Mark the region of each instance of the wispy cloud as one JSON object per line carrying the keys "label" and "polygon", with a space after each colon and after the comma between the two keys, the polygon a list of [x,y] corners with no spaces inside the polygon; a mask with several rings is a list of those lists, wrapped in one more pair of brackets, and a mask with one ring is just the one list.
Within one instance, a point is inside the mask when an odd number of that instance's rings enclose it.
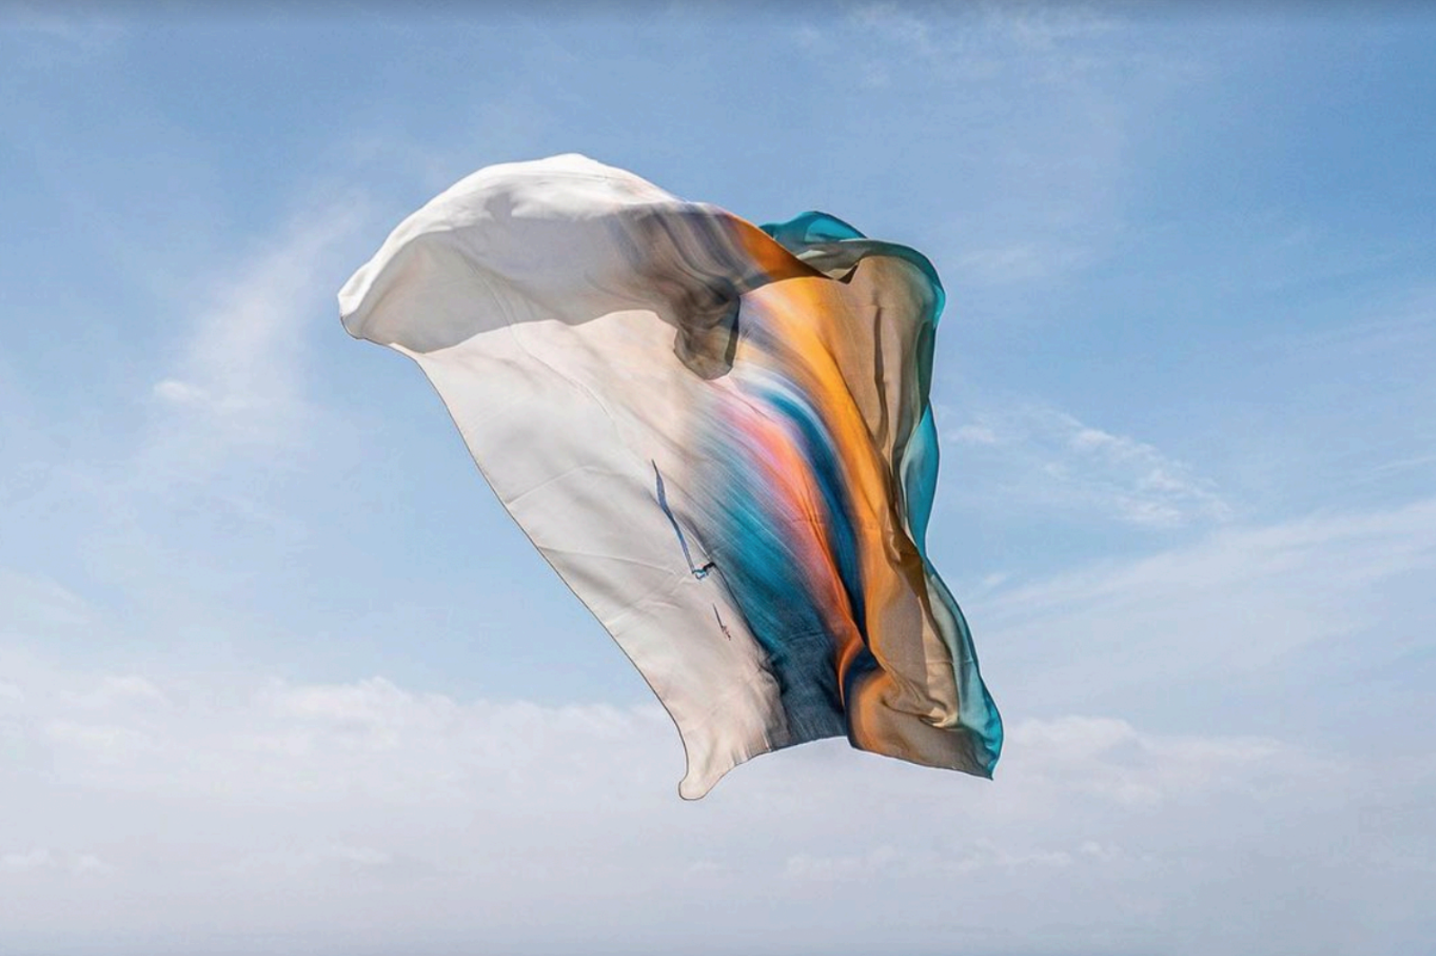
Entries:
{"label": "wispy cloud", "polygon": [[1104,518],[1142,527],[1167,528],[1205,522],[1222,522],[1232,517],[1232,509],[1218,493],[1215,484],[1184,462],[1169,457],[1149,443],[1093,427],[1071,415],[1049,407],[1029,403],[980,410],[959,423],[947,426],[946,438],[955,447],[948,467],[961,468],[964,478],[961,494],[975,499]]}
{"label": "wispy cloud", "polygon": [[1047,279],[1085,267],[1097,258],[1091,246],[1084,244],[1067,244],[1049,239],[1031,240],[995,247],[967,249],[955,257],[953,267],[956,287],[997,286]]}
{"label": "wispy cloud", "polygon": [[[836,28],[853,32],[867,43],[861,53],[876,60],[897,62],[919,60],[930,66],[938,64],[966,75],[987,76],[1014,57],[1029,56],[1048,60],[1070,54],[1076,64],[1081,56],[1067,47],[1097,38],[1119,26],[1115,17],[1092,6],[1073,4],[1059,6],[1037,3],[986,3],[952,7],[929,4],[904,3],[888,1],[850,4]],[[817,45],[826,34],[812,23],[804,27],[803,37],[808,45]]]}
{"label": "wispy cloud", "polygon": [[[1158,53],[1134,38],[1131,24],[1098,7],[1078,4],[938,4],[878,3],[849,6],[841,16],[811,21],[800,33],[799,44],[837,83],[862,85],[875,110],[906,116],[918,102],[942,100],[941,123],[950,131],[941,163],[942,181],[917,179],[908,189],[945,194],[944,204],[913,212],[930,218],[937,237],[927,245],[957,289],[972,290],[965,306],[1008,316],[1046,308],[1039,296],[1021,308],[1009,300],[1037,284],[1062,281],[1107,258],[1130,231],[1121,194],[1128,175],[1132,131],[1148,110],[1159,111],[1165,94],[1179,85],[1181,55],[1167,49]],[[1145,77],[1141,90],[1134,90],[1129,79],[1135,70]],[[896,154],[885,161],[902,169],[905,159]],[[913,114],[916,122],[926,124],[927,109]]]}
{"label": "wispy cloud", "polygon": [[151,388],[161,407],[146,454],[154,464],[202,468],[231,451],[245,448],[267,450],[290,443],[309,418],[302,364],[309,332],[333,311],[332,292],[343,266],[340,255],[365,220],[365,203],[351,197],[329,206],[305,211],[258,251],[220,275],[198,297],[203,305],[175,368]]}
{"label": "wispy cloud", "polygon": [[90,611],[68,588],[96,597],[95,581],[107,582],[99,602],[128,601],[135,628],[147,627],[137,605],[153,608],[162,633],[175,630],[190,585],[229,587],[250,577],[259,558],[238,555],[245,539],[281,554],[301,536],[309,515],[275,501],[311,455],[342,440],[343,416],[313,384],[325,371],[311,367],[310,350],[316,339],[336,334],[334,294],[358,254],[369,206],[363,198],[317,182],[312,190],[333,199],[307,202],[266,236],[228,239],[228,251],[191,282],[179,308],[159,298],[151,304],[170,340],[128,362],[113,360],[115,368],[149,364],[147,371],[113,376],[128,392],[87,392],[87,414],[105,425],[83,439],[51,444],[42,482],[29,491],[29,508],[10,509],[7,563],[24,568],[44,567],[62,585],[40,575],[0,572],[0,634],[24,643],[21,629],[63,619],[77,635]]}
{"label": "wispy cloud", "polygon": [[0,637],[8,636],[18,631],[46,631],[58,628],[75,628],[93,621],[93,612],[84,599],[51,579],[40,575],[20,573],[0,568],[0,607],[4,607],[4,615],[0,619]]}
{"label": "wispy cloud", "polygon": [[82,60],[106,50],[122,40],[127,32],[117,20],[96,14],[95,9],[73,8],[67,10],[62,6],[25,3],[11,3],[0,9],[0,30],[9,30],[31,41],[37,49],[31,52],[37,54],[29,65],[50,67],[56,58],[72,61]]}
{"label": "wispy cloud", "polygon": [[[1436,501],[1426,500],[1388,511],[1318,515],[1266,526],[1220,528],[1191,543],[1134,560],[1101,562],[1040,580],[1002,580],[969,603],[969,611],[990,649],[984,660],[1014,706],[1045,712],[1098,702],[1142,708],[1142,713],[1168,715],[1190,709],[1194,699],[1241,700],[1240,713],[1299,721],[1314,732],[1340,730],[1354,705],[1352,679],[1338,676],[1358,667],[1367,675],[1387,674],[1384,706],[1400,709],[1412,700],[1419,671],[1390,672],[1400,661],[1419,662],[1434,646],[1424,621],[1435,608],[1422,583],[1436,568]],[[1312,698],[1306,681],[1327,681],[1325,696]]]}

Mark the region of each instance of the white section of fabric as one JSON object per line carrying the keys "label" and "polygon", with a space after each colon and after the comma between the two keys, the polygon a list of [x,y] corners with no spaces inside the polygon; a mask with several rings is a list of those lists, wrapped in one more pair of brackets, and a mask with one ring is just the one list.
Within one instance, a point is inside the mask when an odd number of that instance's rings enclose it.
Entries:
{"label": "white section of fabric", "polygon": [[[682,435],[682,413],[700,404],[699,388],[714,388],[683,366],[674,353],[675,331],[644,298],[632,265],[607,230],[615,212],[632,206],[685,205],[637,177],[578,156],[562,156],[536,163],[492,167],[467,178],[406,219],[339,294],[344,325],[352,335],[394,348],[416,360],[437,389],[485,477],[517,523],[638,667],[678,726],[689,762],[679,793],[689,800],[703,795],[729,768],[788,742],[776,683],[739,614],[693,573],[655,496],[655,466],[679,490],[692,463]],[[700,545],[692,543],[694,561],[703,561]]]}

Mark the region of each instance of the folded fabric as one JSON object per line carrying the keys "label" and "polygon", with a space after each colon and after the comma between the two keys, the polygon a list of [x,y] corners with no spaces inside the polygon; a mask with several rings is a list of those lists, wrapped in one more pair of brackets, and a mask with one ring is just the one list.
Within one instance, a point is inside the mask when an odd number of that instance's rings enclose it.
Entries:
{"label": "folded fabric", "polygon": [[1001,723],[981,678],[968,627],[923,546],[938,466],[937,437],[928,398],[941,287],[929,260],[902,245],[870,240],[837,218],[814,212],[762,229],[713,206],[682,201],[640,178],[574,154],[483,169],[463,180],[405,220],[339,293],[341,313],[349,334],[394,348],[417,361],[442,398],[484,476],[518,525],[637,666],[679,728],[688,760],[680,795],[701,798],[726,771],[759,753],[844,734],[855,748],[989,777],[1001,750]]}

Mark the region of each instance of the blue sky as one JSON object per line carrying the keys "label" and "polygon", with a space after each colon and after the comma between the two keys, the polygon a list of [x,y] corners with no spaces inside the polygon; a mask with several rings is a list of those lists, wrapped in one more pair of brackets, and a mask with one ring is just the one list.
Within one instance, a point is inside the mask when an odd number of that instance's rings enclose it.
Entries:
{"label": "blue sky", "polygon": [[[1436,121],[1436,18],[1414,4],[1361,9],[1287,4],[1240,16],[1234,6],[796,4],[496,7],[249,7],[223,15],[181,7],[0,7],[0,331],[0,948],[9,953],[847,953],[1178,954],[1204,952],[1421,953],[1436,933],[1436,763],[1432,762],[1436,532]],[[485,487],[419,370],[341,332],[333,294],[403,215],[475,167],[578,151],[761,222],[818,207],[932,257],[950,292],[933,385],[945,455],[930,546],[970,621],[1011,738],[995,783],[907,767],[826,743],[754,762],[693,807],[674,796],[682,749],[635,671],[531,549]]]}

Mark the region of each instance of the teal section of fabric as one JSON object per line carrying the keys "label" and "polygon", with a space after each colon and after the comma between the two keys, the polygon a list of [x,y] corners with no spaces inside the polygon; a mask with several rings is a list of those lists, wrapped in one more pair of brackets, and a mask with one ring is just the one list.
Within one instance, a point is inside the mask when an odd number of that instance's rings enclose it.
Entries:
{"label": "teal section of fabric", "polygon": [[830,214],[819,211],[807,211],[784,222],[763,224],[759,227],[796,256],[813,244],[853,239],[863,239],[868,238],[853,226]]}
{"label": "teal section of fabric", "polygon": [[[836,640],[822,612],[824,598],[811,591],[794,537],[803,530],[778,508],[762,475],[762,448],[746,443],[741,430],[716,430],[704,438],[712,475],[703,509],[716,517],[704,530],[704,545],[713,557],[717,574],[756,641],[763,648],[780,693],[780,701],[791,738],[789,745],[846,733],[835,659]],[[801,401],[756,390],[750,395],[767,413],[781,419],[803,437],[804,450],[820,483],[837,473],[819,423]],[[860,590],[860,583],[852,579],[852,560],[845,560],[844,549],[854,550],[843,534],[848,529],[841,488],[826,488],[828,509],[822,520],[839,541],[837,559],[849,566],[849,591]]]}
{"label": "teal section of fabric", "polygon": [[990,777],[1000,755],[1003,739],[1002,719],[992,698],[981,678],[976,651],[965,615],[928,557],[926,537],[934,503],[940,456],[938,436],[930,401],[936,329],[946,303],[946,294],[935,267],[927,257],[906,245],[870,239],[850,224],[825,212],[808,211],[783,222],[764,224],[761,229],[801,261],[841,282],[867,256],[891,256],[912,264],[927,279],[934,301],[919,334],[915,359],[923,413],[909,437],[898,445],[897,471],[903,490],[905,518],[911,538],[923,560],[942,634],[952,657],[959,694],[958,722],[971,731]]}

